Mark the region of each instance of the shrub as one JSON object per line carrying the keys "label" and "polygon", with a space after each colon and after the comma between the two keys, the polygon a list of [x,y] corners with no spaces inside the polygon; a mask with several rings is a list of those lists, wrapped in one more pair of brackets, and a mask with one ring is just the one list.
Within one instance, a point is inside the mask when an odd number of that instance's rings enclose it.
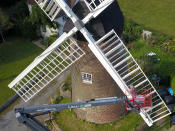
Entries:
{"label": "shrub", "polygon": [[167,41],[171,40],[172,38],[169,36],[164,34],[156,33],[158,32],[153,32],[153,34],[152,38],[156,44],[160,45]]}
{"label": "shrub", "polygon": [[171,87],[174,92],[175,92],[175,77],[174,75],[171,79]]}
{"label": "shrub", "polygon": [[168,46],[168,51],[172,54],[173,54],[174,57],[175,55],[175,39],[172,40],[167,43],[169,43]]}
{"label": "shrub", "polygon": [[63,87],[63,90],[66,91],[68,90],[71,91],[71,75],[69,75],[65,81],[65,83]]}
{"label": "shrub", "polygon": [[59,95],[60,96],[57,96],[54,100],[53,98],[52,104],[59,104],[62,99],[63,101],[63,97]]}
{"label": "shrub", "polygon": [[52,43],[56,41],[57,37],[54,35],[51,36],[47,38],[45,39],[47,40],[42,40],[41,43],[42,44],[46,46],[47,47],[49,47]]}
{"label": "shrub", "polygon": [[135,41],[140,38],[143,28],[139,25],[135,23],[130,21],[126,21],[124,25],[124,27],[123,36],[126,43],[129,43]]}
{"label": "shrub", "polygon": [[19,27],[20,30],[22,35],[24,35],[22,36],[29,39],[33,39],[32,40],[37,38],[36,26],[33,26],[31,22],[29,21],[27,17],[26,17],[24,21],[23,20],[23,24],[22,22],[21,25]]}
{"label": "shrub", "polygon": [[59,26],[59,24],[54,21],[53,22],[51,21],[50,20],[45,14],[39,7],[40,6],[35,5],[33,6],[32,7],[32,11],[29,17],[29,21],[33,24],[31,25],[34,25],[38,28],[36,29],[40,29],[41,26],[45,27],[47,24],[49,27],[58,28]]}
{"label": "shrub", "polygon": [[[31,25],[28,21],[27,23],[26,17],[27,19],[29,15],[29,11],[26,3],[26,0],[21,0],[19,1],[9,9],[10,20],[13,22],[14,26],[15,33],[21,36],[21,35],[25,37],[29,38],[30,36],[33,32],[33,30],[31,33]],[[29,33],[29,35],[28,36],[25,34]]]}
{"label": "shrub", "polygon": [[39,31],[41,26],[44,27],[48,26],[51,27],[55,28],[55,29],[59,27],[59,24],[55,22],[51,22],[50,20],[44,13],[37,5],[33,5],[32,7],[32,11],[30,12],[29,13],[28,8],[25,0],[21,0],[23,1],[20,1],[10,9],[10,17],[11,19],[15,25],[16,32],[23,36],[27,38],[33,39],[37,38],[37,31]]}

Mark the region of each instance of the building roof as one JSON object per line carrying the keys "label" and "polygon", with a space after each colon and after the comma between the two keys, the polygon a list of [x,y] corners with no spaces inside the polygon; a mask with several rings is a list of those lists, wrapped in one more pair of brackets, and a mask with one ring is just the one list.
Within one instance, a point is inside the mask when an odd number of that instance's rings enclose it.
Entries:
{"label": "building roof", "polygon": [[[105,10],[96,18],[91,20],[87,25],[86,23],[86,27],[96,40],[100,38],[110,31],[110,30],[114,29],[120,37],[121,33],[122,34],[124,22],[124,18],[117,1],[115,1]],[[81,19],[82,19],[89,13],[89,9],[86,7],[85,3],[80,1],[73,7],[73,10],[77,16]],[[67,32],[71,30],[74,26],[71,20],[69,19],[65,25],[64,28],[64,32]],[[84,37],[83,36],[80,32],[77,32],[76,36],[75,34],[76,39],[85,41]]]}

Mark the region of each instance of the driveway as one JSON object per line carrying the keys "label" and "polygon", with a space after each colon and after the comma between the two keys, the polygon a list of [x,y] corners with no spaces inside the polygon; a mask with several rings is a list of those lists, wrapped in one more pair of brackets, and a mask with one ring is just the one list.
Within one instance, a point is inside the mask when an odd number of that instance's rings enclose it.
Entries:
{"label": "driveway", "polygon": [[58,88],[64,81],[68,76],[70,74],[70,70],[67,70],[57,78],[51,84],[46,87],[37,95],[32,99],[26,103],[22,100],[20,99],[18,100],[6,110],[0,114],[0,131],[30,131],[23,125],[19,124],[15,116],[14,110],[12,110],[16,107],[25,107],[29,106],[38,105],[49,104],[51,98],[53,98],[57,95],[59,88]]}

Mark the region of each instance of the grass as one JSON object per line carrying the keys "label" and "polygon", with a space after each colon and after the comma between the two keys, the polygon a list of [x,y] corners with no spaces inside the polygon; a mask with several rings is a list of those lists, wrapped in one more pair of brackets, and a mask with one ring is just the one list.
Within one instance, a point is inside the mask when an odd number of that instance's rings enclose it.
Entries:
{"label": "grass", "polygon": [[21,72],[33,61],[36,56],[40,54],[42,50],[34,45],[29,41],[21,38],[13,38],[8,41],[0,45],[0,105],[1,105],[10,97],[15,94],[15,92],[8,88],[8,84]]}
{"label": "grass", "polygon": [[160,125],[155,125],[155,124],[151,127],[150,128],[146,128],[146,131],[169,131],[167,130],[171,128],[170,121],[168,119],[170,118],[164,118],[167,120],[163,121],[165,122]]}
{"label": "grass", "polygon": [[139,24],[143,25],[144,27],[149,28],[154,30],[159,31],[163,33],[168,34],[172,36],[175,36],[175,12],[175,4],[174,0],[133,0],[118,0],[120,7],[125,17],[134,21]]}
{"label": "grass", "polygon": [[134,48],[130,50],[132,55],[135,57],[133,58],[139,59],[146,54],[151,52],[151,51],[156,53],[159,58],[160,58],[160,62],[159,62],[155,64],[152,65],[155,66],[158,73],[163,77],[174,76],[175,74],[175,60],[173,55],[169,53],[165,53],[161,50],[159,45],[155,46],[152,46],[147,44],[141,40],[139,40],[133,43]]}
{"label": "grass", "polygon": [[[76,116],[76,115],[72,109],[67,109],[69,110],[64,110],[58,113],[54,113],[54,115],[56,122],[58,125],[62,130],[63,131],[136,131],[142,129],[142,131],[157,131],[166,130],[170,128],[170,123],[168,119],[170,119],[167,117],[161,125],[159,124],[155,124],[151,127],[145,126],[145,124],[141,117],[140,116],[135,114],[132,112],[128,114],[123,116],[116,121],[111,123],[103,124],[97,124],[89,122],[87,122],[83,120],[78,120]],[[71,101],[71,99],[67,98],[65,98],[58,102],[61,104],[62,103],[70,103]]]}
{"label": "grass", "polygon": [[[61,112],[56,114],[56,121],[60,128],[64,131],[126,131],[130,130],[131,131],[135,131],[135,130],[139,125],[143,123],[143,121],[141,117],[133,113],[129,113],[128,115],[122,117],[118,120],[112,123],[104,124],[96,124],[84,121],[85,120],[79,120],[76,118],[76,114],[72,111],[74,110],[68,109],[70,110],[65,110]],[[59,103],[67,103],[72,101],[69,99],[64,99]]]}

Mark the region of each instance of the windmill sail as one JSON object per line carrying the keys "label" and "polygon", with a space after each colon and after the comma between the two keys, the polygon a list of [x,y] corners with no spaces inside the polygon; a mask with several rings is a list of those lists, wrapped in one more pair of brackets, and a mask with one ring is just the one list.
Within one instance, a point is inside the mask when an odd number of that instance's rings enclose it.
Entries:
{"label": "windmill sail", "polygon": [[[150,108],[141,109],[141,113],[140,114],[146,122],[149,125],[165,117],[171,113],[169,109],[166,105],[153,86],[147,77],[142,70],[123,43],[114,30],[112,30],[98,41],[97,41],[95,45],[92,44],[88,44],[90,48],[101,62],[106,69],[116,82],[124,93],[126,93],[130,87],[130,85],[132,85],[137,89],[147,89],[151,90],[151,93],[147,95],[152,95],[152,107]],[[142,90],[138,93],[140,94],[144,93],[144,90]]]}
{"label": "windmill sail", "polygon": [[96,42],[95,41],[92,36],[84,26],[83,24],[85,24],[97,16],[115,0],[83,0],[86,4],[90,11],[90,13],[83,19],[81,24],[79,19],[65,2],[64,0],[35,0],[40,7],[52,21],[54,19],[61,9],[70,17],[75,26],[69,33],[65,33],[58,39],[47,49],[37,58],[35,59],[33,63],[26,68],[16,79],[9,84],[9,87],[16,91],[19,96],[25,101],[29,100],[42,89],[71,65],[79,59],[85,54],[83,50],[79,47],[75,41],[71,39],[66,39],[75,34],[78,30],[82,33],[89,43],[89,47],[94,54],[108,72],[124,93],[126,93],[130,87],[131,84],[138,89],[150,89],[152,96],[152,102],[153,106],[150,108],[141,109],[140,114],[147,124],[150,126],[155,122],[165,117],[171,113],[170,111],[153,86],[137,63],[132,56],[123,43],[117,35],[114,30],[113,30]]}
{"label": "windmill sail", "polygon": [[60,39],[59,39],[49,48],[45,51],[38,57],[34,60],[34,62],[30,65],[13,81],[9,84],[10,89],[11,88],[26,102],[29,100],[40,91],[49,84],[52,80],[58,76],[69,67],[79,59],[85,54],[84,52],[77,44],[73,39],[69,39],[65,38],[65,40],[61,43],[59,43]]}
{"label": "windmill sail", "polygon": [[61,7],[57,4],[55,0],[35,0],[35,1],[39,6],[45,13],[50,19],[52,22],[54,20],[57,15],[61,10]]}
{"label": "windmill sail", "polygon": [[[59,75],[85,54],[83,50],[81,49],[73,39],[67,39],[77,31],[78,31],[78,29],[74,27],[69,33],[65,33],[59,38],[47,49],[38,57],[14,80],[9,84],[10,89],[11,88],[26,102],[32,98],[35,95],[45,87],[55,78]],[[68,16],[72,16],[72,19],[78,19],[75,15],[70,9],[66,3],[62,0],[35,0],[39,6],[46,14],[51,20],[55,19],[56,15],[59,13],[60,9],[63,9]],[[104,0],[103,2],[99,3],[96,7],[98,8],[102,6],[104,7],[100,10],[98,10],[93,13],[88,14],[83,20],[84,23],[87,23],[93,16],[95,12],[96,16],[109,5],[110,5],[113,0]],[[103,5],[107,3],[109,4],[105,5]]]}
{"label": "windmill sail", "polygon": [[[53,21],[62,9],[62,7],[65,5],[62,5],[63,1],[61,0],[35,0],[35,1],[38,5],[48,17],[51,21]],[[88,18],[90,18],[92,16],[95,18],[97,16],[112,3],[115,0],[82,0],[85,2],[91,13],[90,13]],[[65,8],[64,6],[63,10]]]}
{"label": "windmill sail", "polygon": [[97,16],[105,9],[115,0],[84,0],[84,1],[88,8],[91,13],[93,13],[93,17],[95,18]]}

